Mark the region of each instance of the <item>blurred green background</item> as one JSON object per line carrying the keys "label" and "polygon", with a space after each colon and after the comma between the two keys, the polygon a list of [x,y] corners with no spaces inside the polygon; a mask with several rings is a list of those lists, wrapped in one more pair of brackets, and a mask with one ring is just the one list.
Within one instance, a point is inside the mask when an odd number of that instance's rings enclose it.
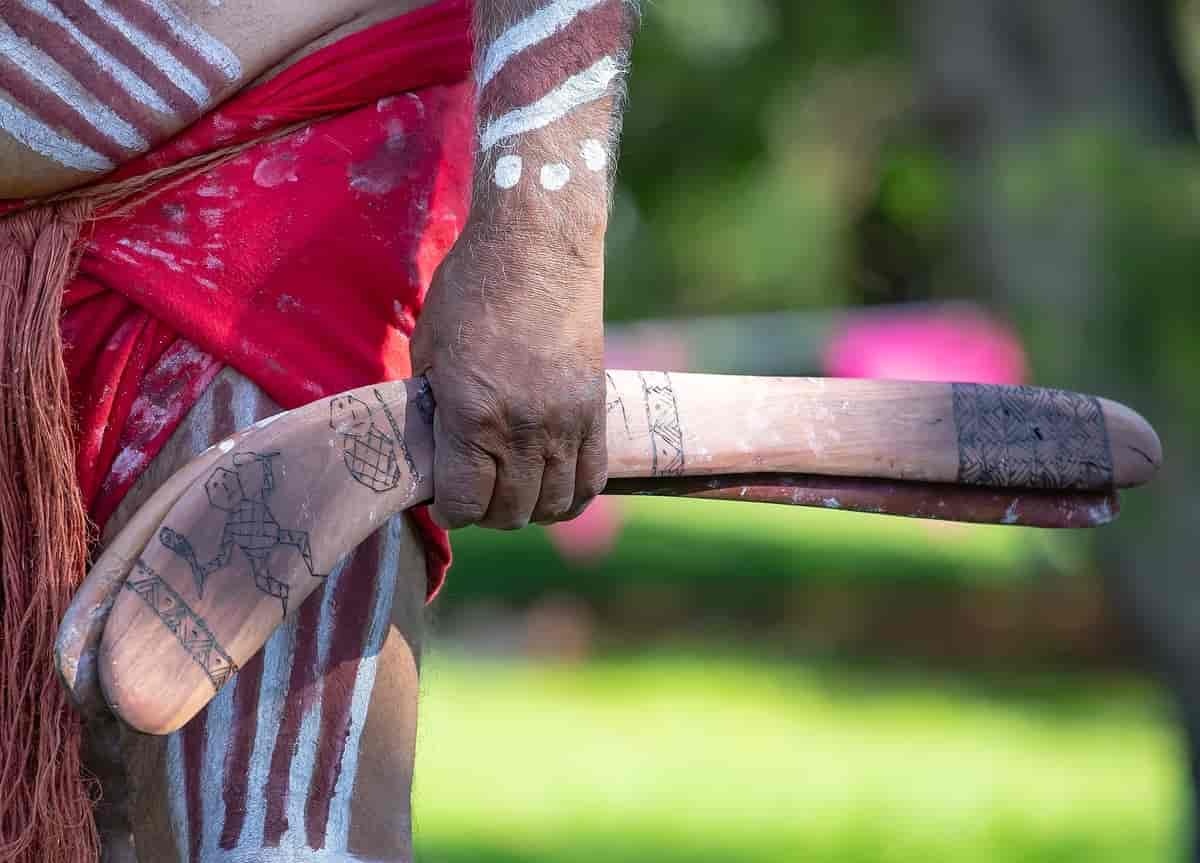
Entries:
{"label": "blurred green background", "polygon": [[648,2],[636,51],[609,252],[610,365],[750,373],[822,374],[829,341],[855,316],[969,303],[1020,338],[1034,382],[1116,397],[1143,412],[1162,434],[1168,467],[1152,487],[1126,495],[1119,525],[1082,536],[959,526],[762,506],[653,500],[611,501],[573,534],[463,532],[425,662],[415,810],[418,860],[434,863],[612,863],[616,861],[1150,861],[1196,859],[1196,745],[1200,732],[1200,575],[1190,541],[1200,528],[1199,388],[1200,160],[1193,108],[1200,84],[1200,3],[1159,0],[808,0],[656,0]]}

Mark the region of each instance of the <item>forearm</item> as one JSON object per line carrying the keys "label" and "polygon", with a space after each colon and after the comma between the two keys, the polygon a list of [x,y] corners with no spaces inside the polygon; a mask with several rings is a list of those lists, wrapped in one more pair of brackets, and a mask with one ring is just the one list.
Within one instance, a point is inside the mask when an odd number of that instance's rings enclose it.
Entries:
{"label": "forearm", "polygon": [[638,10],[632,0],[476,0],[478,130],[472,210],[462,235],[435,275],[413,342],[413,371],[427,376],[436,398],[433,517],[446,526],[522,527],[531,521],[550,522],[576,515],[606,484],[603,322],[604,245],[629,50]]}
{"label": "forearm", "polygon": [[638,16],[634,0],[478,0],[476,7],[478,114],[473,219],[542,238],[558,238],[598,254],[606,226],[617,153],[630,44]]}

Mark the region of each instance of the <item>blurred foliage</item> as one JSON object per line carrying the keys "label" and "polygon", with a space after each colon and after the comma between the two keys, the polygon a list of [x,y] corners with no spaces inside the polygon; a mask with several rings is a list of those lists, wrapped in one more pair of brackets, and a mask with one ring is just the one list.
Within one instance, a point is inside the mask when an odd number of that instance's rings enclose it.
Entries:
{"label": "blurred foliage", "polygon": [[611,320],[825,305],[844,301],[851,209],[846,206],[865,163],[862,152],[874,150],[879,125],[905,103],[906,78],[898,68],[898,34],[891,4],[878,0],[791,2],[784,0],[657,0],[645,4],[644,26],[636,44],[618,196],[610,238],[608,312]]}
{"label": "blurred foliage", "polygon": [[[1044,117],[953,164],[921,104],[897,4],[873,0],[652,0],[637,44],[617,201],[609,239],[608,318],[618,320],[780,310],[939,298],[984,298],[1013,318],[1030,348],[1037,382],[1109,394],[1142,409],[1162,432],[1169,468],[1151,489],[1125,495],[1122,526],[1099,533],[1109,565],[1122,554],[1150,563],[1132,576],[1166,610],[1141,627],[1163,642],[1179,634],[1180,678],[1194,688],[1200,653],[1193,644],[1200,598],[1194,575],[1196,429],[1200,426],[1200,301],[1200,150],[1192,143],[1151,146],[1088,115]],[[588,863],[596,861],[1079,861],[1159,861],[1183,852],[1186,754],[1150,690],[1079,675],[1023,681],[937,676],[927,672],[791,664],[712,652],[608,659],[580,664],[487,663],[434,653],[425,678],[417,801],[418,858],[443,863]],[[507,609],[565,592],[593,603],[624,602],[632,615],[674,590],[697,610],[755,622],[765,605],[807,604],[816,618],[837,618],[838,608],[815,605],[807,588],[853,584],[901,607],[905,591],[922,603],[940,588],[966,587],[993,604],[989,587],[1032,583],[1047,572],[1095,573],[1084,537],[998,529],[973,530],[870,517],[765,507],[637,500],[627,502],[629,521],[612,555],[597,565],[568,566],[539,531],[500,535],[468,530],[456,538],[457,566],[438,605],[453,614],[476,601]],[[1194,75],[1200,71],[1200,0],[1180,0],[1182,48]],[[951,119],[994,133],[977,104]],[[1033,87],[1021,94],[1039,111],[1054,100]]]}
{"label": "blurred foliage", "polygon": [[999,526],[964,526],[860,514],[736,502],[633,498],[620,501],[626,520],[613,551],[593,564],[569,564],[539,531],[498,532],[473,529],[455,534],[455,571],[438,603],[453,608],[460,600],[483,598],[523,604],[550,593],[568,591],[591,599],[612,596],[629,587],[689,586],[709,605],[735,613],[737,603],[768,603],[782,590],[801,585],[853,582],[864,587],[988,584],[1030,578],[1036,572],[1076,570],[1081,564],[1078,536]]}
{"label": "blurred foliage", "polygon": [[489,661],[434,652],[425,669],[415,796],[417,859],[440,863],[780,863],[784,861],[902,863],[918,860],[1043,863],[1148,863],[1172,859],[1183,780],[1179,747],[1156,696],[1138,684],[1087,677],[944,677],[910,670],[770,663],[746,654],[664,654],[557,665]]}

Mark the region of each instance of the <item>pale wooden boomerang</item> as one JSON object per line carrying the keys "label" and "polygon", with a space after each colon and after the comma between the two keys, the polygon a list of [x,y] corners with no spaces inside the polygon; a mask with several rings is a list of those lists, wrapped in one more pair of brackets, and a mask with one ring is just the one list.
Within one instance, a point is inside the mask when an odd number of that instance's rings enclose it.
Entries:
{"label": "pale wooden boomerang", "polygon": [[[65,684],[86,714],[109,708],[131,727],[147,733],[169,734],[198,713],[349,551],[394,514],[432,499],[433,401],[423,378],[354,390],[260,422],[207,451],[176,474],[150,498],[98,559],[62,623],[55,658]],[[616,371],[608,372],[609,493],[635,493],[761,501],[960,521],[1066,528],[1099,526],[1117,517],[1116,490],[1148,482],[1162,461],[1159,439],[1145,420],[1121,404],[1072,393],[1031,388],[851,380],[767,378]]]}

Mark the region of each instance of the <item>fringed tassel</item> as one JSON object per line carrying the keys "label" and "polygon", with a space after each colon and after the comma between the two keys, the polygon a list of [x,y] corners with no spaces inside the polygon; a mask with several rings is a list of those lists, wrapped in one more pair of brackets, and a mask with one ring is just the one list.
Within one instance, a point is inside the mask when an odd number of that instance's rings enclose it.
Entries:
{"label": "fringed tassel", "polygon": [[78,263],[80,231],[93,210],[88,201],[73,201],[23,211],[0,221],[0,863],[97,863],[100,847],[92,810],[94,790],[84,776],[81,760],[81,725],[55,675],[52,652],[57,627],[87,568],[89,525],[76,480],[73,427],[60,327],[63,292]]}

